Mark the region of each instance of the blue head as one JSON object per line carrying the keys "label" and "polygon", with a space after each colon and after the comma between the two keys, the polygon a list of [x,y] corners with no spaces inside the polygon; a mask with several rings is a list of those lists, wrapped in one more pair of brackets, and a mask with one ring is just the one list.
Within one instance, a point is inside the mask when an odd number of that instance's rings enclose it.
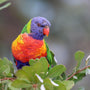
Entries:
{"label": "blue head", "polygon": [[41,40],[43,39],[45,35],[48,36],[49,34],[49,28],[51,25],[49,21],[43,17],[34,17],[33,19],[32,17],[31,26],[31,34],[30,34],[33,38]]}

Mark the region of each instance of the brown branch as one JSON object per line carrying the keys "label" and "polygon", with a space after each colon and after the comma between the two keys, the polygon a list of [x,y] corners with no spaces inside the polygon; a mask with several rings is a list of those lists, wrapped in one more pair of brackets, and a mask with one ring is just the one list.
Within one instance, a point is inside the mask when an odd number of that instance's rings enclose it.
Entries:
{"label": "brown branch", "polygon": [[9,80],[13,81],[14,80],[16,79],[14,78],[9,78],[5,77],[5,78],[0,79],[0,81]]}
{"label": "brown branch", "polygon": [[90,67],[90,66],[87,66],[83,68],[74,73],[69,77],[65,80],[68,80],[72,78],[72,77],[84,70]]}

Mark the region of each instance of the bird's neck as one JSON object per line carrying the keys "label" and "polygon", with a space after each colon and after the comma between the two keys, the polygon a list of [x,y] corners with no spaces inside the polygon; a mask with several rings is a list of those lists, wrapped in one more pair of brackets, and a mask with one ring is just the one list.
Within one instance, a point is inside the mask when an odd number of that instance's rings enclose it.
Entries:
{"label": "bird's neck", "polygon": [[37,33],[30,33],[29,36],[33,37],[35,39],[39,40],[43,40],[44,36],[45,35],[41,35]]}

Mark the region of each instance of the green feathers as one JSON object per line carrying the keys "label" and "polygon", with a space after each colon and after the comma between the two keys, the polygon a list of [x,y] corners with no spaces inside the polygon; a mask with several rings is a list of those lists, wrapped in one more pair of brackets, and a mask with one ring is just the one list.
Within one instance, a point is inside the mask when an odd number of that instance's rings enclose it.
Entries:
{"label": "green feathers", "polygon": [[31,27],[31,23],[32,19],[30,19],[30,21],[26,24],[21,32],[22,34],[25,33],[30,33]]}
{"label": "green feathers", "polygon": [[55,56],[53,52],[49,50],[48,44],[47,44],[45,40],[44,40],[46,45],[47,51],[47,59],[50,65],[55,66],[57,64],[54,58]]}
{"label": "green feathers", "polygon": [[46,45],[47,51],[47,59],[50,65],[52,64],[52,58],[48,45],[44,39]]}

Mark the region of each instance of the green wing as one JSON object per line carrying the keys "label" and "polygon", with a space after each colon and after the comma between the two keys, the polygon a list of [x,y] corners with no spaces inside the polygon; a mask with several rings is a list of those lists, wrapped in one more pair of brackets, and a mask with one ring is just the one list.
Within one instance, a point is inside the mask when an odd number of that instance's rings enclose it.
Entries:
{"label": "green wing", "polygon": [[27,34],[27,23],[23,28],[21,32],[21,34],[25,33],[26,32]]}
{"label": "green wing", "polygon": [[46,45],[47,51],[47,59],[50,65],[56,65],[56,63],[54,59],[54,55],[55,56],[51,50],[50,52],[48,45],[44,39]]}
{"label": "green wing", "polygon": [[49,49],[48,45],[44,39],[46,45],[47,51],[47,59],[50,65],[52,64],[52,56]]}
{"label": "green wing", "polygon": [[29,21],[24,27],[21,32],[21,34],[26,33],[30,33],[31,29],[31,23],[32,19],[29,20]]}

